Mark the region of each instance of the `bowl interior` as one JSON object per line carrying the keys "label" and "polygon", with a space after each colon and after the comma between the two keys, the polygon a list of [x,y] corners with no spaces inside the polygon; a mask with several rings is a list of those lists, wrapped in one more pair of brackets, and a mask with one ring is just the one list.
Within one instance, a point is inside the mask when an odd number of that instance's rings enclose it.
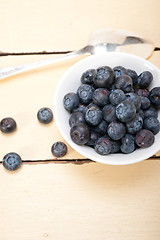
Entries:
{"label": "bowl interior", "polygon": [[[102,156],[96,153],[92,148],[85,146],[81,146],[77,145],[71,140],[70,135],[69,119],[70,115],[63,107],[63,96],[69,92],[76,92],[78,88],[81,83],[80,80],[82,73],[88,69],[95,68],[102,66],[107,66],[114,67],[119,65],[123,66],[128,69],[129,68],[135,70],[139,74],[144,71],[148,70],[148,71],[152,72],[154,78],[149,89],[160,85],[160,72],[158,68],[146,60],[136,56],[130,54],[122,53],[107,53],[103,55],[95,55],[87,57],[73,65],[65,74],[60,81],[56,89],[54,99],[54,105],[53,107],[55,120],[58,128],[63,137],[73,149],[74,149],[85,157],[95,161],[107,164],[116,165],[122,165],[129,164],[141,161],[146,159],[156,153],[160,148],[160,131],[155,137],[155,141],[153,145],[149,148],[139,149],[129,154],[121,154],[121,153]],[[160,110],[159,112],[158,118],[160,118]]]}

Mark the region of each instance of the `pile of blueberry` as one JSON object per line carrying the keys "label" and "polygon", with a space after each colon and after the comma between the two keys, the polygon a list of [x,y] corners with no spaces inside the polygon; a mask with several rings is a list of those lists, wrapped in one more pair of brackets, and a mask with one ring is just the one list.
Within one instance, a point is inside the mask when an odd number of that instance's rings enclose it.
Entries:
{"label": "pile of blueberry", "polygon": [[102,66],[96,69],[90,69],[84,72],[81,77],[81,84],[78,88],[76,93],[71,92],[66,94],[63,99],[64,108],[72,114],[69,119],[70,131],[70,135],[73,142],[79,145],[86,145],[95,149],[98,154],[104,155],[121,152],[122,153],[128,154],[134,151],[138,148],[148,148],[154,143],[155,137],[154,135],[158,133],[160,128],[160,124],[158,118],[158,110],[160,107],[160,87],[156,87],[149,91],[148,88],[153,79],[152,73],[148,71],[144,71],[139,75],[133,70],[125,68],[121,66],[117,66],[112,69],[108,66]]}

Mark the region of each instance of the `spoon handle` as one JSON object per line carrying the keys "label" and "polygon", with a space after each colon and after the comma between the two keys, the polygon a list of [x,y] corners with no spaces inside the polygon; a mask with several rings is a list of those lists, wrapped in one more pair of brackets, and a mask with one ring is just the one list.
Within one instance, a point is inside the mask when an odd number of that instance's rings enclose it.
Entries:
{"label": "spoon handle", "polygon": [[15,75],[19,73],[25,72],[29,70],[31,70],[45,66],[51,64],[66,60],[67,59],[74,58],[72,57],[80,56],[80,55],[89,53],[89,48],[87,47],[85,47],[81,49],[64,55],[56,58],[53,58],[36,62],[23,65],[9,67],[0,69],[0,80]]}

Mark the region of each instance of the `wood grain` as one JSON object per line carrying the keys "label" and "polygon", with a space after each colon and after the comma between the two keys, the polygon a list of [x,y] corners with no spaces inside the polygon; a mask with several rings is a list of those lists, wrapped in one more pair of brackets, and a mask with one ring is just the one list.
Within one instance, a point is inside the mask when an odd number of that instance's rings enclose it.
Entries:
{"label": "wood grain", "polygon": [[6,240],[31,240],[40,239],[57,240],[68,239],[73,240],[108,239],[113,240],[117,239],[130,240],[160,240],[160,229],[159,231],[160,215],[159,205],[160,197],[160,180],[159,176],[160,162],[155,160],[127,166],[109,166],[102,164],[93,163],[81,165],[65,164],[48,164],[30,165],[26,164],[17,172],[13,174],[7,172],[0,166],[0,189],[1,193],[0,198],[0,217],[1,221],[0,232],[1,239]]}
{"label": "wood grain", "polygon": [[143,1],[135,0],[121,0],[123,1],[115,0],[112,1],[108,0],[83,0],[79,1],[67,0],[46,0],[45,2],[42,0],[34,1],[30,0],[26,1],[12,0],[14,1],[6,0],[1,0],[1,19],[0,23],[1,35],[1,42],[0,51],[37,51],[70,50],[74,50],[86,45],[91,32],[96,28],[111,27],[126,29],[135,32],[153,40],[156,46],[159,47],[160,32],[159,30],[160,20],[159,16],[160,2],[159,0],[147,0]]}

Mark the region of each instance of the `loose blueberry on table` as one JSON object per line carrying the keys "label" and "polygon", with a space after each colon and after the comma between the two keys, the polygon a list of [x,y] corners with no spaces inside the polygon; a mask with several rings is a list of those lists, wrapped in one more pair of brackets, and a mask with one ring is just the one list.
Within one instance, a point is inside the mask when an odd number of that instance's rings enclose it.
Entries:
{"label": "loose blueberry on table", "polygon": [[132,69],[127,69],[122,66],[117,66],[112,69],[110,66],[101,66],[96,69],[89,69],[84,72],[81,77],[81,84],[78,88],[76,93],[67,93],[64,97],[63,101],[64,107],[72,115],[69,119],[70,131],[70,135],[73,142],[79,145],[86,145],[86,147],[92,147],[99,154],[103,156],[105,155],[118,153],[129,154],[139,148],[148,148],[154,143],[155,139],[154,135],[158,133],[160,129],[160,124],[158,119],[158,111],[160,108],[160,87],[155,87],[150,90],[148,88],[151,82],[154,80],[151,72],[147,71],[142,72],[138,75],[136,71]]}
{"label": "loose blueberry on table", "polygon": [[0,130],[4,133],[10,133],[14,131],[15,131],[15,130],[17,126],[16,122],[13,118],[9,117],[2,119],[0,123]]}
{"label": "loose blueberry on table", "polygon": [[52,145],[51,150],[52,154],[56,157],[61,157],[65,156],[67,152],[67,148],[66,144],[60,141],[57,142],[56,142]]}
{"label": "loose blueberry on table", "polygon": [[37,116],[38,119],[41,123],[46,124],[50,123],[51,122],[53,118],[53,114],[50,108],[45,107],[43,108],[42,108],[38,111]]}
{"label": "loose blueberry on table", "polygon": [[7,170],[12,171],[16,170],[20,167],[22,162],[21,158],[17,153],[13,152],[6,154],[3,159],[2,162],[3,165]]}

